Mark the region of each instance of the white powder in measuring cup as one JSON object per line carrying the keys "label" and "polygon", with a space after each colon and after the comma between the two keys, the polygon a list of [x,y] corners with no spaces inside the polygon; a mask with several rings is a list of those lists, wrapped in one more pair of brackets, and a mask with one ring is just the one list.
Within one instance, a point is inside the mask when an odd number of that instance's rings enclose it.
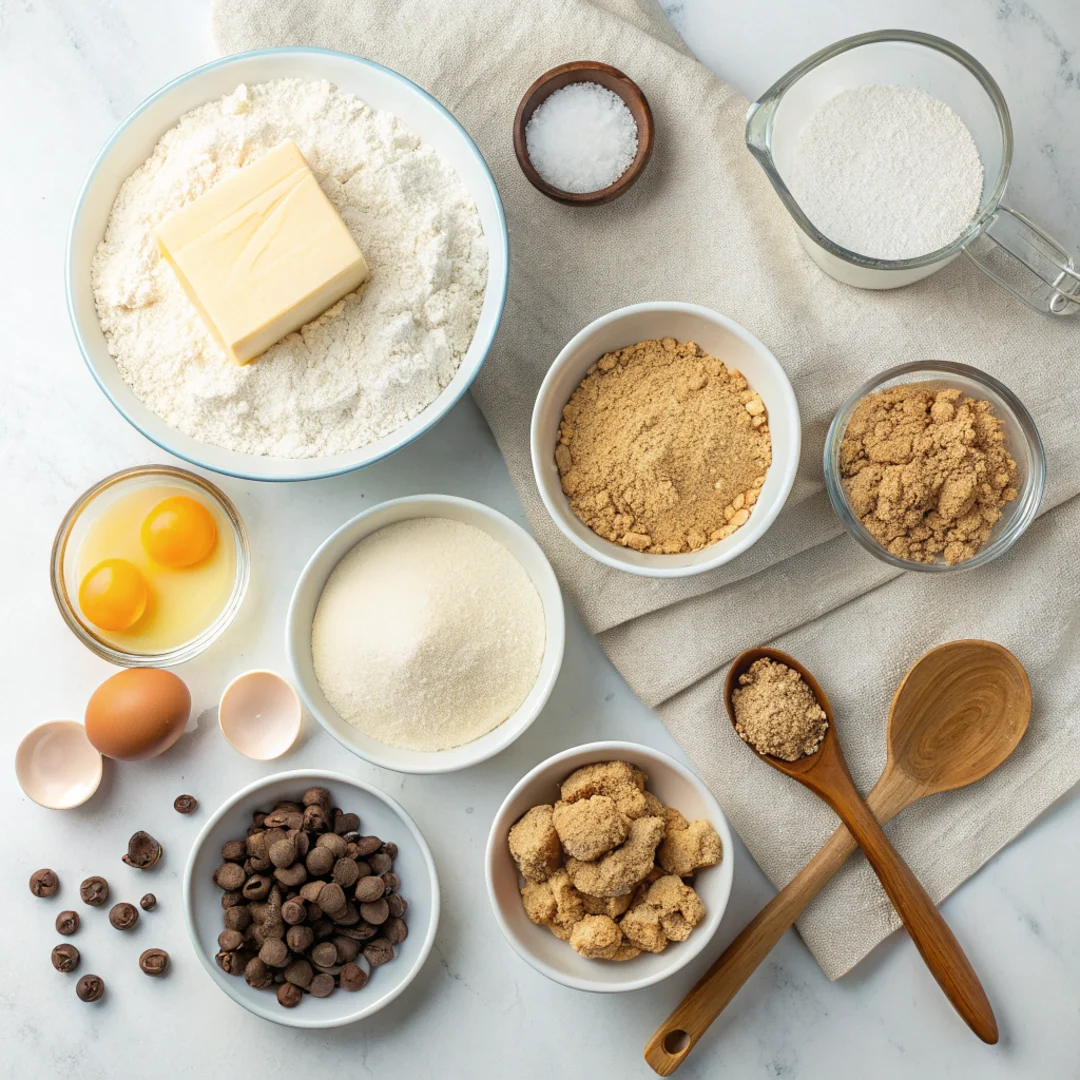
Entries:
{"label": "white powder in measuring cup", "polygon": [[390,524],[362,540],[338,563],[327,580],[313,619],[311,647],[315,676],[329,703],[349,724],[385,745],[421,751],[444,750],[472,741],[501,724],[521,705],[536,681],[545,647],[546,633],[543,604],[527,572],[507,549],[478,527],[445,518],[421,518]]}
{"label": "white powder in measuring cup", "polygon": [[934,252],[954,241],[974,217],[980,204],[983,185],[983,165],[971,133],[957,114],[947,105],[919,88],[899,85],[864,85],[839,93],[820,106],[797,135],[788,187],[810,221],[833,242],[863,256],[889,260],[912,258]]}
{"label": "white powder in measuring cup", "polygon": [[588,193],[610,186],[630,167],[638,151],[638,134],[636,122],[624,101],[612,91],[594,82],[570,83],[552,93],[535,111],[526,126],[525,135],[528,157],[542,178],[551,186],[570,193]]}

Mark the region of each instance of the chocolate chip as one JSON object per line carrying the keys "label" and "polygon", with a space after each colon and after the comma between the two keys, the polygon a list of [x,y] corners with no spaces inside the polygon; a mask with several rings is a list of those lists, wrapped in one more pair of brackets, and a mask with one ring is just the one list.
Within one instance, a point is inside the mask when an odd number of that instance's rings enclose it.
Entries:
{"label": "chocolate chip", "polygon": [[340,885],[343,889],[347,889],[356,883],[360,875],[356,861],[343,856],[333,864],[332,875],[333,881]]}
{"label": "chocolate chip", "polygon": [[141,971],[148,976],[155,977],[161,976],[167,971],[170,964],[169,954],[165,950],[154,948],[143,950],[139,958],[139,966]]}
{"label": "chocolate chip", "polygon": [[343,966],[340,976],[340,984],[343,989],[349,991],[357,991],[363,988],[367,981],[368,977],[365,971],[358,965],[354,963],[348,963]]}
{"label": "chocolate chip", "polygon": [[241,931],[226,929],[219,934],[217,941],[219,949],[226,951],[234,951],[240,948],[243,944],[245,939]]}
{"label": "chocolate chip", "polygon": [[187,815],[191,814],[197,810],[199,804],[197,799],[193,796],[188,794],[183,794],[174,799],[174,810],[183,815]]}
{"label": "chocolate chip", "polygon": [[303,992],[300,987],[290,982],[285,981],[279,986],[277,992],[277,999],[280,1005],[286,1008],[293,1008],[300,1004],[303,996]]}
{"label": "chocolate chip", "polygon": [[392,917],[383,925],[383,931],[390,942],[395,945],[401,944],[407,936],[407,926],[403,919],[396,917]]}
{"label": "chocolate chip", "polygon": [[243,867],[234,862],[224,862],[217,870],[214,875],[214,881],[222,890],[232,891],[240,889],[245,886],[245,873]]}
{"label": "chocolate chip", "polygon": [[373,902],[361,904],[360,909],[361,917],[367,922],[373,925],[378,926],[387,921],[389,914],[388,902],[385,899],[381,898]]}
{"label": "chocolate chip", "polygon": [[103,996],[105,988],[104,980],[97,975],[87,974],[79,979],[76,989],[77,996],[84,1002],[95,1002]]}
{"label": "chocolate chip", "polygon": [[78,931],[80,924],[80,918],[77,912],[72,910],[65,910],[58,915],[55,921],[55,928],[57,932],[63,935],[72,935]]}
{"label": "chocolate chip", "polygon": [[222,859],[228,862],[242,863],[249,854],[246,841],[233,840],[227,842],[222,846],[221,853]]}
{"label": "chocolate chip", "polygon": [[53,870],[47,868],[34,871],[29,880],[29,889],[35,897],[43,898],[53,896],[59,888],[59,879]]}
{"label": "chocolate chip", "polygon": [[111,908],[109,915],[110,924],[116,929],[124,931],[129,930],[137,924],[139,917],[139,910],[130,903],[123,902],[115,905]]}
{"label": "chocolate chip", "polygon": [[363,950],[364,957],[372,967],[381,966],[394,958],[394,953],[392,945],[385,937],[378,937],[369,942]]}
{"label": "chocolate chip", "polygon": [[324,941],[315,946],[311,951],[312,962],[321,967],[329,967],[334,965],[338,962],[338,958],[336,946],[330,941]]}
{"label": "chocolate chip", "polygon": [[408,906],[407,902],[400,894],[394,893],[386,898],[390,915],[391,917],[400,918],[405,914]]}
{"label": "chocolate chip", "polygon": [[315,973],[311,965],[306,959],[298,959],[291,962],[284,970],[285,979],[290,983],[305,989],[311,986]]}
{"label": "chocolate chip", "polygon": [[83,902],[90,906],[99,906],[105,903],[109,894],[109,887],[105,878],[98,876],[92,876],[85,879],[80,886],[80,896]]}
{"label": "chocolate chip", "polygon": [[141,870],[149,870],[161,859],[163,852],[162,846],[147,832],[139,830],[129,838],[127,854],[123,855],[123,863]]}
{"label": "chocolate chip", "polygon": [[374,874],[381,875],[392,870],[393,860],[385,852],[377,852],[368,859]]}
{"label": "chocolate chip", "polygon": [[372,902],[381,898],[385,891],[385,883],[381,877],[373,875],[361,879],[357,882],[354,895],[362,903]]}
{"label": "chocolate chip", "polygon": [[151,893],[146,893],[140,900],[140,907],[146,911],[150,911],[154,909],[158,903],[155,895]]}
{"label": "chocolate chip", "polygon": [[365,858],[370,855],[378,851],[382,847],[382,843],[381,839],[375,836],[364,836],[359,838],[356,842],[360,855]]}
{"label": "chocolate chip", "polygon": [[273,973],[259,957],[254,957],[245,965],[244,974],[248,985],[256,989],[265,989],[273,983],[274,977]]}
{"label": "chocolate chip", "polygon": [[309,988],[312,997],[321,998],[327,997],[334,991],[335,983],[333,976],[323,973],[315,975]]}
{"label": "chocolate chip", "polygon": [[333,823],[333,831],[339,835],[346,833],[357,831],[360,825],[360,821],[359,816],[354,813],[340,813],[334,816]]}
{"label": "chocolate chip", "polygon": [[80,954],[76,946],[66,943],[55,946],[51,953],[51,961],[54,968],[61,973],[69,973],[77,968],[80,960]]}

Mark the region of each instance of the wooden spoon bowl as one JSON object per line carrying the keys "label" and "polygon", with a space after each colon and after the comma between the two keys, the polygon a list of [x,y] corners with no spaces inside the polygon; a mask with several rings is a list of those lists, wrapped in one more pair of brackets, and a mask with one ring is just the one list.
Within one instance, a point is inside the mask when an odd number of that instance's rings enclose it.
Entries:
{"label": "wooden spoon bowl", "polygon": [[[610,65],[591,61],[578,61],[560,65],[544,73],[528,88],[520,102],[514,119],[513,140],[516,157],[525,176],[536,189],[551,199],[569,205],[580,206],[597,205],[609,202],[624,194],[636,181],[643,171],[651,155],[654,138],[654,124],[650,106],[642,91],[627,75]],[[590,192],[567,192],[548,183],[542,178],[529,158],[525,135],[526,126],[537,108],[556,91],[575,82],[594,82],[617,94],[627,106],[637,126],[638,148],[635,157],[624,173],[612,185]]]}

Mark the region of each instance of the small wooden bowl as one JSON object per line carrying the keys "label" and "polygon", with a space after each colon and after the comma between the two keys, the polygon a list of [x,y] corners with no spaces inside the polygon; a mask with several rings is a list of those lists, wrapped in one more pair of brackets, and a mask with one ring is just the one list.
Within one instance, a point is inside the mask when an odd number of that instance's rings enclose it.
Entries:
{"label": "small wooden bowl", "polygon": [[[577,61],[557,66],[540,76],[527,90],[518,107],[514,122],[513,137],[515,153],[524,175],[536,189],[553,200],[569,205],[581,206],[607,203],[617,198],[630,188],[643,171],[651,155],[654,137],[654,126],[650,105],[639,87],[626,74],[611,66],[593,61]],[[613,184],[592,192],[577,193],[564,191],[549,184],[540,176],[529,157],[526,146],[525,129],[535,110],[554,92],[570,84],[579,82],[594,82],[616,93],[627,106],[637,125],[638,145],[636,156],[626,170]]]}

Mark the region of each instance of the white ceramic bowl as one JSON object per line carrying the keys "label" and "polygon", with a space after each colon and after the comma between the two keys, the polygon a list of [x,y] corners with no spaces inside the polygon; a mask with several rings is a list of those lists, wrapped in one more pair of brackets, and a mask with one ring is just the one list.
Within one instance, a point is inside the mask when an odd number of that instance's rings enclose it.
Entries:
{"label": "white ceramic bowl", "polygon": [[[315,48],[287,47],[238,54],[209,63],[173,80],[145,101],[123,121],[100,152],[81,191],[70,226],[66,262],[66,288],[69,313],[79,346],[94,378],[116,408],[146,437],[176,456],[217,472],[254,480],[292,481],[336,475],[366,466],[400,449],[434,425],[464,394],[482,365],[493,341],[505,301],[509,260],[507,231],[501,201],[487,164],[467,132],[439,102],[401,75],[371,61],[352,55]],[[375,108],[393,113],[453,166],[476,203],[488,244],[488,280],[480,318],[472,342],[456,374],[435,401],[397,431],[358,450],[335,456],[297,460],[246,455],[196,440],[172,428],[140,402],[122,378],[109,352],[96,313],[90,279],[90,264],[122,182],[148,157],[159,138],[189,110],[231,92],[241,83],[252,84],[280,78],[325,79]]]}
{"label": "white ceramic bowl", "polygon": [[[565,536],[581,550],[609,567],[644,576],[671,578],[699,574],[723,565],[751,547],[766,532],[780,512],[790,492],[798,466],[801,443],[799,411],[792,387],[780,363],[753,335],[726,317],[701,306],[671,302],[633,304],[602,316],[581,330],[560,352],[543,381],[534,406],[531,429],[531,452],[535,478],[546,509]],[[692,553],[671,555],[641,553],[600,538],[574,515],[563,492],[554,456],[562,410],[590,367],[605,353],[645,340],[671,337],[684,342],[692,339],[707,352],[742,372],[767,407],[773,460],[760,495],[747,523],[726,539]]]}
{"label": "white ceramic bowl", "polygon": [[[495,816],[488,839],[485,862],[488,893],[498,925],[517,954],[550,979],[576,989],[598,992],[620,992],[644,988],[659,982],[683,968],[706,947],[721,922],[731,892],[733,872],[733,845],[730,829],[719,804],[699,778],[669,756],[640,744],[613,741],[588,744],[567,750],[540,763],[512,789]],[[719,865],[699,871],[692,882],[706,909],[706,916],[685,942],[671,944],[660,954],[643,953],[632,960],[615,963],[587,959],[577,954],[567,942],[560,941],[546,928],[533,924],[525,914],[519,891],[524,882],[508,849],[508,833],[513,824],[533,805],[554,802],[558,797],[558,785],[574,770],[588,763],[622,759],[642,769],[648,776],[647,786],[664,804],[678,809],[687,820],[706,819],[715,827],[723,844],[723,857]]]}
{"label": "white ceramic bowl", "polygon": [[[442,495],[417,495],[384,502],[346,522],[319,547],[302,571],[290,602],[286,628],[286,647],[296,685],[307,709],[330,734],[355,754],[383,768],[409,773],[440,773],[459,770],[484,761],[509,746],[530,726],[547,702],[557,679],[563,656],[565,633],[565,614],[557,579],[541,549],[530,535],[504,515],[478,502]],[[468,743],[443,751],[420,751],[395,747],[381,743],[351,726],[328,704],[314,673],[311,652],[311,629],[315,611],[328,577],[340,560],[363,538],[394,522],[422,517],[442,517],[464,522],[485,531],[519,560],[538,592],[544,608],[546,644],[536,681],[520,707],[495,729]]]}
{"label": "white ceramic bowl", "polygon": [[[196,838],[187,862],[183,883],[183,904],[188,931],[197,956],[215,984],[234,1001],[261,1018],[292,1027],[315,1029],[341,1026],[374,1014],[399,996],[415,978],[430,953],[439,921],[440,897],[436,867],[427,844],[415,823],[400,805],[377,788],[339,773],[299,770],[268,776],[242,789],[213,814]],[[243,975],[228,975],[216,965],[217,939],[223,928],[220,890],[211,877],[221,862],[220,848],[229,839],[243,839],[255,811],[270,809],[279,799],[295,800],[312,785],[328,787],[335,805],[360,816],[362,831],[399,845],[393,869],[401,878],[401,894],[409,904],[405,917],[409,936],[395,949],[396,959],[373,970],[366,986],[356,993],[337,989],[328,997],[320,1000],[307,995],[294,1010],[280,1006],[273,991],[248,987]]]}

